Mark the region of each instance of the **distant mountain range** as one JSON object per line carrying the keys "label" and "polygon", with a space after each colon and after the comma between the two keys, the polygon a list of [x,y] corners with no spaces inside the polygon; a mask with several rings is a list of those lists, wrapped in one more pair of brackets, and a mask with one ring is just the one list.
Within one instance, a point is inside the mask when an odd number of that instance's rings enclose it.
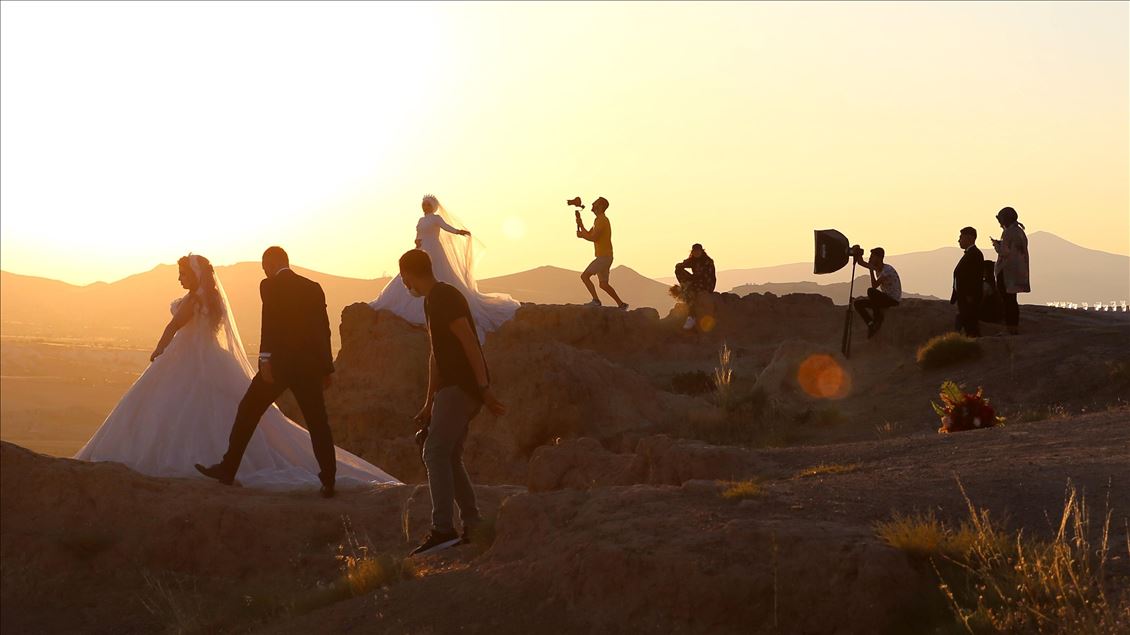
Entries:
{"label": "distant mountain range", "polygon": [[[1019,296],[1022,303],[1039,304],[1050,302],[1105,302],[1130,299],[1130,257],[1086,248],[1070,242],[1050,233],[1037,231],[1028,235],[1031,258],[1032,293]],[[898,270],[904,291],[946,299],[950,296],[953,268],[961,255],[961,250],[955,246],[922,252],[888,255],[887,262]],[[815,282],[826,284],[838,281],[846,284],[850,279],[850,265],[837,273],[826,275],[814,275],[809,261],[761,268],[721,270],[724,263],[718,263],[718,290],[725,290],[750,284],[757,285],[779,282]],[[987,260],[995,260],[996,255],[986,237],[978,243]],[[668,283],[674,279],[659,279]]]}
{"label": "distant mountain range", "polygon": [[[78,340],[85,342],[112,342],[144,347],[155,344],[170,316],[168,303],[184,294],[177,281],[178,271],[176,265],[160,265],[149,271],[114,282],[78,286],[43,278],[0,272],[0,321],[4,335]],[[590,301],[577,272],[553,267],[541,267],[525,272],[479,281],[481,291],[509,293],[520,301],[543,303],[578,303]],[[257,351],[261,316],[261,304],[258,289],[263,273],[259,263],[247,262],[216,268],[224,285],[246,348],[251,352]],[[333,328],[334,348],[338,348],[337,318],[346,305],[374,300],[390,279],[358,279],[336,276],[296,267],[296,271],[320,283],[325,291]],[[667,286],[623,266],[615,268],[611,279],[624,300],[635,307],[654,306],[664,314],[675,304],[667,293]]]}
{"label": "distant mountain range", "polygon": [[[822,295],[831,299],[837,304],[846,306],[850,291],[856,297],[864,295],[870,284],[870,276],[861,276],[856,278],[853,290],[848,282],[840,282],[828,284],[822,284],[811,282],[748,284],[732,288],[731,293],[743,296],[753,293],[771,293],[778,296],[801,293]],[[937,300],[942,298],[911,293],[904,291],[903,298],[913,298]]]}
{"label": "distant mountain range", "polygon": [[[77,286],[49,279],[0,272],[0,322],[4,336],[29,336],[90,342],[104,341],[151,347],[169,318],[168,303],[181,295],[175,265],[161,265],[149,271],[114,282]],[[1022,302],[1037,303],[1056,301],[1092,302],[1130,299],[1130,257],[1083,248],[1044,231],[1030,234],[1033,293],[1021,296]],[[823,294],[840,303],[845,302],[850,268],[827,276],[814,276],[811,263],[797,263],[773,267],[719,271],[718,290],[734,290],[741,295],[755,292]],[[577,271],[547,266],[478,282],[481,291],[509,293],[520,301],[550,304],[582,303],[590,300]],[[956,246],[931,251],[889,256],[888,261],[899,270],[905,294],[948,299],[952,270],[961,253]],[[258,263],[249,262],[216,268],[226,288],[248,351],[257,350],[261,307],[257,287],[263,275]],[[296,267],[298,271],[323,285],[333,323],[346,305],[373,300],[389,281],[388,277],[368,280],[335,276]],[[626,302],[635,307],[654,307],[664,316],[675,303],[667,292],[670,281],[649,279],[626,266],[614,268],[611,281]],[[995,257],[990,247],[984,249],[987,258]],[[857,283],[857,296],[866,287]],[[338,334],[334,328],[335,349]]]}
{"label": "distant mountain range", "polygon": [[[47,279],[0,272],[0,318],[4,335],[12,335],[76,339],[89,342],[110,341],[145,347],[154,346],[170,316],[169,304],[186,293],[177,282],[178,272],[176,265],[159,265],[153,269],[115,282],[77,286]],[[246,347],[251,351],[257,350],[261,309],[258,286],[264,274],[259,263],[248,262],[216,268],[224,285]],[[364,280],[330,275],[295,267],[296,271],[318,281],[324,287],[331,316],[337,317],[346,304],[374,299],[389,279]],[[334,331],[335,349],[337,345],[336,326]]]}
{"label": "distant mountain range", "polygon": [[[545,304],[577,304],[589,302],[591,298],[580,279],[580,272],[549,266],[543,266],[531,270],[479,281],[479,289],[484,292],[506,292],[520,301]],[[618,266],[613,269],[610,278],[611,283],[623,300],[633,307],[654,307],[664,316],[674,305],[674,299],[668,294],[669,285],[644,276],[625,266]],[[605,305],[611,305],[612,301],[603,292],[597,291]]]}

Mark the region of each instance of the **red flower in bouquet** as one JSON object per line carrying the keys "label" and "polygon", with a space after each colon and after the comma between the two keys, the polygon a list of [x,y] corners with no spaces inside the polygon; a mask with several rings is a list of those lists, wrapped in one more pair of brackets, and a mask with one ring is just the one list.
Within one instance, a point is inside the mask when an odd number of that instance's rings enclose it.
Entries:
{"label": "red flower in bouquet", "polygon": [[988,399],[984,396],[982,387],[974,393],[964,393],[953,381],[947,381],[942,384],[939,395],[942,404],[932,403],[933,409],[941,419],[940,434],[1003,425],[1004,419],[997,416]]}

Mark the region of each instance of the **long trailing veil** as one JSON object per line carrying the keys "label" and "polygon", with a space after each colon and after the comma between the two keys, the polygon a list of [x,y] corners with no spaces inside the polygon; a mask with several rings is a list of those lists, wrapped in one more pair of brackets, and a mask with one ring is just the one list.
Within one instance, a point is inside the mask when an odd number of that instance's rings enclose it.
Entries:
{"label": "long trailing veil", "polygon": [[[440,243],[445,255],[462,282],[472,292],[479,293],[476,280],[473,274],[475,262],[475,242],[479,245],[480,251],[485,252],[485,244],[473,233],[466,237],[450,233],[442,230],[439,237]],[[454,215],[433,196],[429,195],[437,207],[437,212],[447,224],[470,231],[467,225],[459,218]],[[491,294],[500,296],[503,294]]]}
{"label": "long trailing veil", "polygon": [[[236,326],[230,303],[224,287],[218,275],[213,269],[211,277],[218,295],[223,313],[219,321],[219,325],[216,335],[218,342],[223,349],[236,360],[248,380],[253,379],[255,372],[248,359],[240,335]],[[190,267],[198,280],[205,280],[205,273],[197,255],[190,255],[188,260]],[[200,284],[195,292],[200,298],[199,306],[207,307],[211,304],[207,301],[205,284]]]}
{"label": "long trailing veil", "polygon": [[[484,342],[487,333],[494,331],[513,317],[521,304],[508,294],[480,292],[475,276],[476,258],[481,258],[486,246],[473,234],[467,236],[457,233],[457,228],[467,229],[467,225],[454,215],[431,194],[424,197],[423,203],[435,209],[434,213],[425,215],[417,224],[417,237],[421,242],[419,246],[431,255],[434,275],[438,280],[453,285],[464,294],[473,317],[480,341]],[[390,281],[370,305],[374,310],[390,312],[414,324],[426,323],[423,299],[412,296],[403,285],[399,276]],[[438,221],[429,223],[428,218]]]}
{"label": "long trailing veil", "polygon": [[[439,243],[455,275],[468,294],[467,298],[474,317],[480,342],[485,341],[486,333],[495,330],[511,318],[521,304],[507,293],[484,293],[479,290],[474,270],[476,263],[476,244],[478,248],[479,257],[486,252],[485,246],[473,232],[468,236],[462,236],[445,231],[439,231]],[[454,215],[432,195],[427,196],[436,203],[437,213],[449,225],[470,231],[466,223]]]}

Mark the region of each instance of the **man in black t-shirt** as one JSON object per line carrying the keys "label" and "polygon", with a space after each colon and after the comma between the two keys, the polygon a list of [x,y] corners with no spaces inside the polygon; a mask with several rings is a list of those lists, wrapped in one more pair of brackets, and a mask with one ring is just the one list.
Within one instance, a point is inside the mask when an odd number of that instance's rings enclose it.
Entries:
{"label": "man in black t-shirt", "polygon": [[[428,553],[470,541],[470,537],[480,519],[473,487],[462,460],[462,453],[470,422],[484,405],[495,415],[505,414],[505,407],[494,395],[490,386],[490,377],[476,332],[474,320],[464,297],[454,286],[435,280],[429,255],[421,250],[411,250],[401,257],[399,263],[402,282],[413,296],[423,297],[431,347],[427,399],[416,420],[422,428],[417,438],[423,438],[422,454],[428,477],[432,503],[432,529],[426,540],[414,551],[413,555]],[[459,505],[463,528],[462,538],[454,529],[453,519],[455,503]]]}

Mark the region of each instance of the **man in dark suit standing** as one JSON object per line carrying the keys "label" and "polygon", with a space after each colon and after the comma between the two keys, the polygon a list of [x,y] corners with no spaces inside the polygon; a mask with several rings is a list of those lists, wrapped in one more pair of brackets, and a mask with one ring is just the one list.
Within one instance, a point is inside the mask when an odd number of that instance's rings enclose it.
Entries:
{"label": "man in dark suit standing", "polygon": [[979,310],[983,295],[982,283],[984,263],[983,254],[975,244],[977,236],[976,228],[966,227],[961,230],[959,237],[959,246],[965,251],[954,270],[953,277],[953,289],[950,302],[958,306],[958,314],[955,321],[955,331],[963,332],[970,337],[979,337]]}
{"label": "man in dark suit standing", "polygon": [[320,285],[290,270],[288,254],[280,247],[270,247],[263,253],[262,264],[266,278],[260,284],[262,304],[262,327],[259,370],[239,405],[229,440],[229,447],[220,463],[209,467],[195,465],[198,471],[225,484],[232,484],[247,446],[263,414],[284,391],[291,390],[303,414],[311,439],[314,454],[320,468],[321,494],[328,498],[333,496],[336,470],[335,450],[322,392],[331,386],[334,367],[331,346],[331,335],[324,293]]}

